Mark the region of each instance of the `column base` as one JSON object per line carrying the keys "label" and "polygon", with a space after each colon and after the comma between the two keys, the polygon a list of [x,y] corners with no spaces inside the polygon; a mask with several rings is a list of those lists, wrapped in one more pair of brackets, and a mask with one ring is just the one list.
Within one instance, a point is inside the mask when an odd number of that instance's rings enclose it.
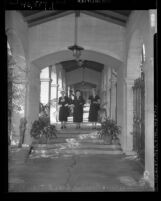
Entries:
{"label": "column base", "polygon": [[[143,180],[144,178],[145,182],[147,182],[151,188],[155,190],[154,187],[155,189],[154,182],[154,176],[151,175],[153,174],[149,174],[151,173],[147,170],[145,170],[143,176]],[[157,189],[156,188],[156,190],[157,190]]]}
{"label": "column base", "polygon": [[30,135],[30,132],[29,131],[31,130],[27,129],[26,130],[24,140],[23,146],[27,145],[31,145],[32,141],[32,139]]}
{"label": "column base", "polygon": [[129,150],[123,150],[123,153],[128,156],[131,156],[129,155],[133,156],[137,156],[137,153],[135,151]]}

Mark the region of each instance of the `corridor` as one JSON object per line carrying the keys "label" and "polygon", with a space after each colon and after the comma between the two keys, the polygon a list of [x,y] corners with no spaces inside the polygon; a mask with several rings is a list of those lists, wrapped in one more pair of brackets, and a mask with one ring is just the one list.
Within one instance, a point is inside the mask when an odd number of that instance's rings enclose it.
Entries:
{"label": "corridor", "polygon": [[[5,10],[5,38],[7,50],[8,96],[8,142],[9,158],[8,162],[9,176],[9,192],[54,192],[67,191],[71,192],[86,191],[155,191],[157,164],[155,158],[157,135],[154,131],[157,118],[156,113],[157,106],[154,101],[154,67],[156,57],[154,49],[157,43],[157,9],[147,10],[44,10]],[[104,130],[104,135],[114,133],[117,129],[118,138],[112,138],[119,141],[120,145],[107,144],[99,137],[96,131],[90,128],[89,122],[99,122],[98,127],[103,125],[105,117],[114,123],[114,127],[107,123],[108,129]],[[83,119],[81,118],[81,129],[75,129],[74,109],[74,103],[78,89],[81,93],[83,112]],[[62,120],[59,118],[61,107],[60,100],[63,90],[69,100],[67,113],[68,118],[64,120],[67,124],[67,129],[60,130]],[[99,106],[98,119],[90,121],[89,112],[91,105],[91,96],[100,98],[93,102]],[[57,138],[50,139],[47,145],[41,142],[43,135],[45,142],[58,130]],[[34,144],[34,147],[29,155],[29,147]],[[95,96],[92,89],[96,91]]]}
{"label": "corridor", "polygon": [[71,128],[59,132],[58,137],[54,143],[50,141],[49,145],[35,145],[33,150],[27,159],[25,148],[19,149],[12,149],[10,157],[9,172],[9,191],[12,192],[99,192],[103,191],[107,192],[132,191],[153,191],[145,182],[142,178],[142,174],[143,170],[136,158],[133,156],[126,156],[123,154],[119,145],[107,145],[98,137],[97,131],[93,131],[85,127],[80,130],[78,130]]}

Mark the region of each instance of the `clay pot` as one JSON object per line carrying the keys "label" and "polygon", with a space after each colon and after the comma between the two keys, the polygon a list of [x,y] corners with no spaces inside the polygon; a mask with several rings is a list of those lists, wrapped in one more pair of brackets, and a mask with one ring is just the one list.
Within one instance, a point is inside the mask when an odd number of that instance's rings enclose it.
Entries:
{"label": "clay pot", "polygon": [[112,136],[110,135],[105,135],[103,138],[106,144],[112,144]]}
{"label": "clay pot", "polygon": [[116,138],[112,140],[112,144],[116,145],[120,144],[120,142],[118,138]]}

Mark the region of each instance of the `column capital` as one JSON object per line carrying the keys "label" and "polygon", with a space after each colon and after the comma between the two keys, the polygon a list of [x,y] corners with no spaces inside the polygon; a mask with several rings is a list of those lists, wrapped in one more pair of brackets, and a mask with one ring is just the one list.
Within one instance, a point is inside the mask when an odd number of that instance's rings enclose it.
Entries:
{"label": "column capital", "polygon": [[125,78],[124,80],[126,84],[131,86],[134,85],[134,78]]}
{"label": "column capital", "polygon": [[52,82],[52,79],[48,78],[42,78],[41,77],[40,82]]}
{"label": "column capital", "polygon": [[117,82],[117,78],[116,77],[112,77],[110,80],[112,85],[115,85]]}
{"label": "column capital", "polygon": [[51,87],[58,87],[58,84],[51,84]]}

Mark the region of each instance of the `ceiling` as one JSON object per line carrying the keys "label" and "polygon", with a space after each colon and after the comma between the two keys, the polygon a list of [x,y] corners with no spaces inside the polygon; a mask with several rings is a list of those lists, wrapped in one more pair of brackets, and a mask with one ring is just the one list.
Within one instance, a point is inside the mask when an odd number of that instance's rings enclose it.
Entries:
{"label": "ceiling", "polygon": [[[42,10],[44,11],[38,10],[20,10],[20,11],[24,17],[27,22],[29,26],[29,27],[34,26],[39,24],[65,16],[71,14],[75,12],[74,10],[47,10],[49,11]],[[122,26],[126,26],[127,21],[131,12],[131,10],[81,10],[78,12],[83,13],[89,15],[96,18],[114,23]]]}
{"label": "ceiling", "polygon": [[[104,66],[103,64],[96,62],[87,60],[86,59],[83,63],[82,67],[85,67],[89,69],[94,70],[98,72],[101,72],[103,70]],[[75,60],[67,60],[69,61],[64,61],[60,63],[63,67],[66,72],[69,72],[77,69],[80,68]]]}
{"label": "ceiling", "polygon": [[[25,21],[27,22],[29,27],[33,27],[33,26],[41,24],[49,21],[52,20],[72,14],[76,11],[72,10],[47,10],[49,11],[43,10],[19,10],[19,12],[21,12],[24,17]],[[82,10],[78,11],[75,12],[78,12],[81,17],[81,13],[83,13],[90,16],[109,22],[125,27],[129,17],[131,13],[131,10]],[[87,68],[97,71],[97,72],[101,72],[104,66],[103,64],[92,61],[86,61],[88,60],[84,61],[84,66]],[[62,62],[61,63],[66,72],[69,72],[76,69],[80,68],[75,60],[71,60]]]}

